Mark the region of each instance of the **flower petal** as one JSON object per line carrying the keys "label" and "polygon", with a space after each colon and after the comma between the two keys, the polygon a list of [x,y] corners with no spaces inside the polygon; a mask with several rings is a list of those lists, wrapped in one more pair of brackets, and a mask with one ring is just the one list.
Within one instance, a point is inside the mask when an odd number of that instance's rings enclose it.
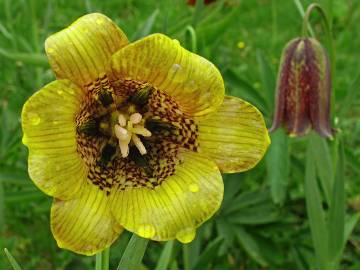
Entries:
{"label": "flower petal", "polygon": [[117,78],[129,78],[139,81],[149,83],[174,97],[181,104],[183,111],[191,115],[203,115],[216,110],[221,105],[224,95],[224,86],[222,78],[218,70],[212,63],[205,59],[182,48],[177,40],[173,40],[162,34],[154,34],[142,39],[127,46],[118,51],[112,58],[112,63],[113,71]]}
{"label": "flower petal", "polygon": [[80,18],[67,28],[49,37],[45,43],[45,49],[49,59],[50,64],[58,79],[69,79],[81,86],[88,85],[107,71],[111,55],[122,47],[128,43],[127,36],[107,17],[98,13],[92,13],[84,16]]}
{"label": "flower petal", "polygon": [[39,188],[48,195],[63,199],[73,196],[84,182],[86,178],[86,168],[76,149],[75,128],[74,115],[79,107],[82,94],[81,89],[74,84],[67,80],[61,80],[52,82],[30,97],[23,107],[22,115],[23,143],[29,147],[29,159],[28,168],[30,177]]}
{"label": "flower petal", "polygon": [[219,167],[222,172],[228,173],[245,171],[255,166],[262,158],[270,142],[267,130],[261,113],[252,105],[238,98],[226,96],[222,105],[218,111],[205,119],[200,119],[199,126],[199,143],[201,153],[213,159]]}
{"label": "flower petal", "polygon": [[133,232],[145,238],[161,241],[177,238],[180,242],[187,243],[192,241],[195,236],[195,229],[208,219],[219,209],[223,195],[223,183],[221,175],[215,163],[193,152],[182,153],[183,162],[178,165],[175,170],[175,174],[166,179],[162,184],[154,189],[138,188],[119,190],[115,193],[112,209],[113,214],[121,225],[128,230]]}
{"label": "flower petal", "polygon": [[55,199],[51,209],[51,229],[59,247],[67,249],[82,254],[90,256],[110,246],[117,238],[123,229],[116,221],[112,215],[109,203],[110,198],[106,194],[93,184],[88,183],[83,185],[78,197],[70,200],[64,201]]}

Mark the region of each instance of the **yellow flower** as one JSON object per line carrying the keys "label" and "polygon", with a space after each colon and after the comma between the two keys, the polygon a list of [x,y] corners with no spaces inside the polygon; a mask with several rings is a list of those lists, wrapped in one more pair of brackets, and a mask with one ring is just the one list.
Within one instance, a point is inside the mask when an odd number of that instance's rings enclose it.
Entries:
{"label": "yellow flower", "polygon": [[238,172],[250,169],[262,158],[269,143],[268,134],[262,116],[256,108],[239,98],[225,97],[222,77],[214,65],[205,59],[182,48],[178,42],[161,34],[154,34],[130,44],[125,35],[110,19],[101,14],[90,14],[80,18],[68,28],[51,36],[46,40],[45,49],[57,78],[32,96],[24,105],[22,114],[23,140],[29,149],[29,174],[34,183],[45,193],[55,198],[51,210],[51,230],[59,246],[86,255],[91,255],[111,245],[117,238],[124,228],[143,237],[159,241],[175,239],[187,244],[194,238],[196,228],[213,215],[219,208],[223,195],[223,184],[221,172]]}

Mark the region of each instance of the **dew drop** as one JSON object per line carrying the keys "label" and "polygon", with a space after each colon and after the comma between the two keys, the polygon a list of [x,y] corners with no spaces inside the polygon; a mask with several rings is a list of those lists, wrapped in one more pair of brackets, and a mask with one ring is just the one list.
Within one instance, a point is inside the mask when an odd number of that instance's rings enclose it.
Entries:
{"label": "dew drop", "polygon": [[57,92],[61,97],[64,93],[64,91],[60,89],[58,89]]}
{"label": "dew drop", "polygon": [[142,237],[145,238],[152,238],[155,234],[155,227],[153,225],[149,224],[142,224],[144,225],[140,225],[137,231],[137,234]]}
{"label": "dew drop", "polygon": [[104,20],[99,18],[96,20],[96,23],[100,25],[104,24]]}
{"label": "dew drop", "polygon": [[199,191],[199,186],[196,184],[194,183],[189,185],[189,190],[194,193],[195,193]]}
{"label": "dew drop", "polygon": [[29,121],[31,125],[39,125],[41,121],[41,120],[40,116],[36,113],[29,113],[28,116]]}
{"label": "dew drop", "polygon": [[195,228],[187,228],[180,231],[176,234],[176,238],[182,243],[184,244],[189,243],[195,238],[196,231]]}
{"label": "dew drop", "polygon": [[75,92],[72,88],[68,88],[67,91],[69,94],[74,95],[75,93]]}
{"label": "dew drop", "polygon": [[22,138],[22,143],[25,145],[27,145],[28,141],[28,137],[24,134]]}

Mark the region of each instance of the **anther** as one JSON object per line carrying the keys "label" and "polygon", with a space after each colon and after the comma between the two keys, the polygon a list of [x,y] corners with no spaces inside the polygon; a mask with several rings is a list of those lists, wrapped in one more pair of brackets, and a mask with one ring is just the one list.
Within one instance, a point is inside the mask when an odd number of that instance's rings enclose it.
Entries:
{"label": "anther", "polygon": [[145,155],[147,152],[145,147],[138,135],[145,137],[151,136],[151,132],[147,129],[141,124],[142,119],[142,115],[139,113],[134,113],[130,115],[128,122],[123,114],[119,114],[118,119],[118,123],[114,127],[115,136],[116,136],[119,142],[120,151],[123,158],[127,157],[129,154],[129,145],[131,140],[136,147],[141,155]]}

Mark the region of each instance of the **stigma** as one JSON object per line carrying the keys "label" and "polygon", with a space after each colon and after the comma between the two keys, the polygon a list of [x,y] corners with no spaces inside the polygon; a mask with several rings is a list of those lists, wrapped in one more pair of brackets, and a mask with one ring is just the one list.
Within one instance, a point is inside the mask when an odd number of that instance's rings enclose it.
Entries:
{"label": "stigma", "polygon": [[134,113],[129,116],[120,113],[117,118],[117,122],[114,127],[115,134],[117,139],[118,139],[121,155],[124,159],[129,155],[129,145],[134,144],[139,151],[141,155],[145,155],[147,152],[145,147],[141,140],[140,136],[147,137],[151,137],[151,132],[144,127],[144,123],[142,115],[139,113]]}

